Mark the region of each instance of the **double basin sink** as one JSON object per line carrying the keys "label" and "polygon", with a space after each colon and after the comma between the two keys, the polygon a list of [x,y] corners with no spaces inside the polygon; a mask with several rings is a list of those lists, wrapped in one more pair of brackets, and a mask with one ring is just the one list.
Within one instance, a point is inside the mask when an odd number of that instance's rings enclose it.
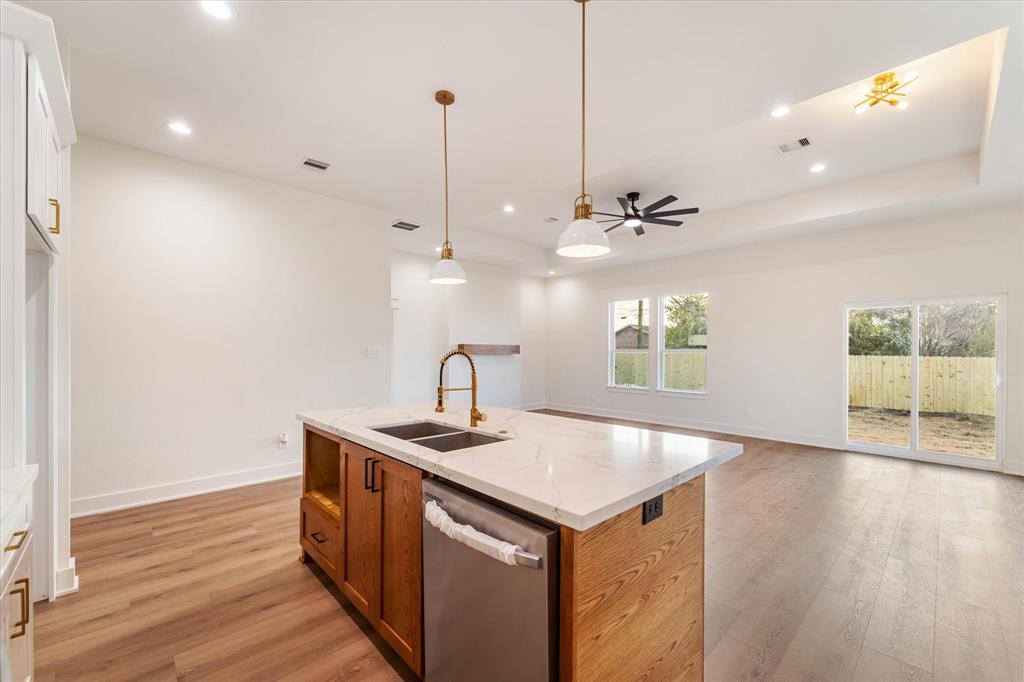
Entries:
{"label": "double basin sink", "polygon": [[427,421],[419,421],[388,426],[371,427],[371,430],[414,443],[441,452],[447,452],[500,442],[505,439],[476,432],[464,430],[454,426]]}

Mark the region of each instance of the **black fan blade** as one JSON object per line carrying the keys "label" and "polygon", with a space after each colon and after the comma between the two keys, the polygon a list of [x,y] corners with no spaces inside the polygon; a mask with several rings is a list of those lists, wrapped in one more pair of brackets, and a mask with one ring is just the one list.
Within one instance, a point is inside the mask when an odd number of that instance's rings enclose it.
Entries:
{"label": "black fan blade", "polygon": [[617,196],[617,200],[621,207],[625,216],[628,216],[632,214],[632,210],[630,204],[626,198],[618,197]]}
{"label": "black fan blade", "polygon": [[685,209],[670,211],[665,211],[645,214],[644,218],[660,218],[679,215],[696,214],[699,212],[699,208],[689,208]]}
{"label": "black fan blade", "polygon": [[594,215],[600,215],[612,217],[619,219],[622,219],[623,216],[619,214],[603,213],[605,212],[592,211],[593,216]]}
{"label": "black fan blade", "polygon": [[642,236],[645,232],[641,224],[633,228],[636,235],[638,236]]}
{"label": "black fan blade", "polygon": [[676,226],[683,224],[682,221],[666,220],[658,218],[651,219],[643,218],[643,222],[646,223],[661,225]]}
{"label": "black fan blade", "polygon": [[594,222],[601,223],[607,223],[611,222],[622,221],[622,216],[617,216],[619,217],[603,220],[596,221]]}
{"label": "black fan blade", "polygon": [[616,224],[604,230],[606,233],[611,231],[611,230],[615,229],[620,226],[625,222],[621,221]]}
{"label": "black fan blade", "polygon": [[646,215],[659,209],[679,199],[673,195],[668,195],[662,199],[648,206],[641,211],[641,215]]}

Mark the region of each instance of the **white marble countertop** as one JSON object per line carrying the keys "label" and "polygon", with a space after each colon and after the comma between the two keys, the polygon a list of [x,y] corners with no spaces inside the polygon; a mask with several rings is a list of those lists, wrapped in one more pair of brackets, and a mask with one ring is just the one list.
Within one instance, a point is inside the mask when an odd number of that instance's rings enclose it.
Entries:
{"label": "white marble countertop", "polygon": [[[743,445],[677,434],[494,407],[480,407],[489,417],[477,429],[469,429],[469,405],[449,402],[446,413],[435,413],[433,404],[422,403],[301,412],[298,420],[387,455],[554,522],[582,531],[702,474],[742,454]],[[374,431],[370,428],[423,420],[428,420],[494,435],[506,428],[505,441],[445,453]]]}

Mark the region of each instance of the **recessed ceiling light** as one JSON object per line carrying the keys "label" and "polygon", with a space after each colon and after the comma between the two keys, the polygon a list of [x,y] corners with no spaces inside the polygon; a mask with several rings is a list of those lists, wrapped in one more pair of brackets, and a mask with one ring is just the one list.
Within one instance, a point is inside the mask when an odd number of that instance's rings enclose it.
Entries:
{"label": "recessed ceiling light", "polygon": [[555,271],[553,270],[549,270],[548,273],[550,275],[554,275],[555,273]]}
{"label": "recessed ceiling light", "polygon": [[777,118],[783,117],[787,115],[790,111],[789,107],[784,105],[780,105],[771,111],[771,116]]}
{"label": "recessed ceiling light", "polygon": [[823,163],[814,163],[810,168],[810,172],[815,173],[820,173],[826,170],[827,166]]}
{"label": "recessed ceiling light", "polygon": [[168,124],[168,128],[172,131],[180,135],[189,135],[192,133],[192,129],[185,123],[181,121],[173,121]]}
{"label": "recessed ceiling light", "polygon": [[235,17],[236,13],[234,8],[231,3],[220,0],[202,0],[200,3],[203,10],[210,15],[220,20],[229,20]]}
{"label": "recessed ceiling light", "polygon": [[504,205],[503,209],[505,213],[512,213],[515,211],[515,207],[511,204],[508,204]]}

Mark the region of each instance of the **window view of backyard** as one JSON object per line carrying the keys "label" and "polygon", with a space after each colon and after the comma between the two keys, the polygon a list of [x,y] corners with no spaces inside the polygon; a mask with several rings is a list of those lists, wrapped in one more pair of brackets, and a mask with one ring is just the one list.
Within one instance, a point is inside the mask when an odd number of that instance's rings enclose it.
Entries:
{"label": "window view of backyard", "polygon": [[613,385],[619,387],[647,387],[648,383],[649,322],[650,314],[649,299],[631,299],[614,302],[612,307],[613,357]]}
{"label": "window view of backyard", "polygon": [[663,297],[662,302],[662,323],[663,335],[661,388],[668,390],[704,391],[706,387],[707,321],[708,295],[703,293]]}
{"label": "window view of backyard", "polygon": [[[918,450],[994,459],[996,454],[995,421],[995,396],[997,307],[994,301],[924,303],[918,306],[918,363],[916,374],[918,385]],[[911,354],[911,306],[849,310],[848,317],[849,344],[848,371],[848,440],[909,447],[912,424],[911,405],[914,376]]]}

